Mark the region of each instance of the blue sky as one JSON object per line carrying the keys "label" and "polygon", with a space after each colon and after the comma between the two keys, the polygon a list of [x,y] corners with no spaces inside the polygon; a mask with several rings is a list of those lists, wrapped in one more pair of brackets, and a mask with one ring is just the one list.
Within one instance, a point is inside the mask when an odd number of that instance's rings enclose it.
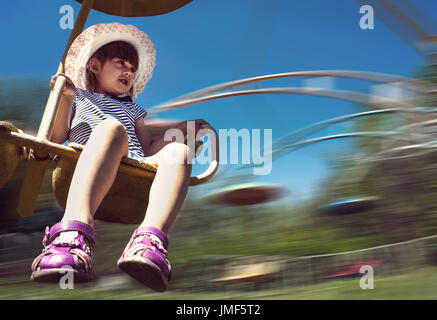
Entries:
{"label": "blue sky", "polygon": [[[136,101],[146,109],[192,91],[220,83],[255,76],[285,72],[312,70],[357,70],[411,76],[418,71],[425,59],[376,17],[374,30],[360,30],[359,2],[352,0],[331,1],[321,0],[221,0],[194,0],[183,8],[165,15],[150,17],[122,18],[91,11],[86,27],[98,23],[118,22],[137,26],[149,35],[157,48],[157,64],[152,78],[142,95]],[[2,42],[0,76],[23,76],[49,80],[56,71],[71,30],[63,30],[58,26],[62,15],[59,10],[62,5],[72,5],[76,17],[79,11],[79,5],[76,1],[66,0],[57,1],[17,0],[3,2],[0,23]],[[161,118],[186,119],[204,118],[218,129],[273,129],[273,141],[288,133],[322,120],[358,111],[353,103],[330,99],[295,95],[258,95],[218,100],[161,114]],[[339,153],[347,146],[346,142],[325,142],[290,154],[273,163],[271,175],[255,177],[261,181],[284,183],[291,190],[290,199],[310,197],[318,183],[329,173],[324,154],[332,152]],[[435,19],[437,15],[437,3],[433,1],[415,0],[417,4]],[[283,80],[271,82],[271,86],[300,86],[303,80]],[[365,88],[363,83],[350,82],[345,85],[351,88]],[[340,132],[347,130],[348,126],[336,127]],[[330,129],[319,134],[329,134],[335,132]],[[335,82],[335,87],[342,83]]]}

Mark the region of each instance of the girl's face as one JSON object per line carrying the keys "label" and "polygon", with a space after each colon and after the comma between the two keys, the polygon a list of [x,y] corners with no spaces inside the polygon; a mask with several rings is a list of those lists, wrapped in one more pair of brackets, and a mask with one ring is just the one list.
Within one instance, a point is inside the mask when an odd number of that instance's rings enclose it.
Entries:
{"label": "girl's face", "polygon": [[125,60],[118,58],[107,59],[103,65],[98,60],[94,58],[89,62],[90,69],[95,75],[97,80],[97,84],[94,90],[97,93],[102,93],[114,96],[118,96],[129,92],[133,85],[133,79],[136,71],[132,64]]}

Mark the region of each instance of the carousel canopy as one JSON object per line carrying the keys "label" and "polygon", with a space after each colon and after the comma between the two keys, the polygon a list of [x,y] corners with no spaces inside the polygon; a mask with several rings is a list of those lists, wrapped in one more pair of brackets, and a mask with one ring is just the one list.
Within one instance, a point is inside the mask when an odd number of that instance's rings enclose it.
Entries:
{"label": "carousel canopy", "polygon": [[[164,14],[176,10],[190,2],[192,0],[94,0],[93,9],[108,14],[118,16],[129,17],[152,16]],[[75,0],[81,4],[85,1],[83,0]]]}

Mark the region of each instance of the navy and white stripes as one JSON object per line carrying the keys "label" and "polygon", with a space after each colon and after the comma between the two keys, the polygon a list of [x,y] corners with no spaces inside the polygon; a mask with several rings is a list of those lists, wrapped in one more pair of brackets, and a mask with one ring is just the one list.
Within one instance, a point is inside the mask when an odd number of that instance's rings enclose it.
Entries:
{"label": "navy and white stripes", "polygon": [[122,101],[104,94],[87,91],[77,88],[75,98],[72,105],[73,111],[72,120],[68,140],[72,142],[85,145],[88,140],[91,133],[94,128],[105,119],[116,119],[124,126],[127,132],[129,144],[129,151],[135,155],[141,157],[145,157],[142,147],[135,132],[135,121],[146,116],[147,112],[134,102],[126,101]]}

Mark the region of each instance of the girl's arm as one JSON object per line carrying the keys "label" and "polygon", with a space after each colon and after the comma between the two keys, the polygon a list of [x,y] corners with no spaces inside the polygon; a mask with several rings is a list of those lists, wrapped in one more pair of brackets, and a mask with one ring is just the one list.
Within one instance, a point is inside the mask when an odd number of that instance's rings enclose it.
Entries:
{"label": "girl's arm", "polygon": [[[163,148],[166,145],[172,142],[164,139],[165,135],[165,132],[153,137],[146,125],[143,118],[136,120],[136,133],[139,140],[142,146],[144,152],[147,157],[153,155]],[[170,129],[172,128],[180,130],[182,135],[185,137],[187,134],[187,125],[188,121],[184,121],[172,126],[165,129]],[[191,120],[195,122],[194,128],[195,132],[192,133],[196,136],[198,131],[205,125],[209,123],[202,119],[198,119],[196,120]]]}
{"label": "girl's arm", "polygon": [[59,108],[54,127],[50,140],[53,142],[61,144],[65,142],[68,138],[70,128],[70,124],[72,112],[72,103],[75,98],[70,98],[62,97],[61,99]]}
{"label": "girl's arm", "polygon": [[139,140],[145,155],[148,156],[150,152],[150,150],[149,150],[153,140],[150,132],[147,128],[144,121],[144,118],[139,118],[135,123],[135,131],[137,136]]}
{"label": "girl's arm", "polygon": [[[64,75],[67,79],[65,87],[61,98],[57,116],[55,121],[54,128],[50,140],[53,142],[63,144],[68,138],[72,114],[72,104],[76,93],[76,89],[73,83],[69,78]],[[51,78],[50,86],[53,91],[54,84],[57,76]]]}
{"label": "girl's arm", "polygon": [[180,123],[175,126],[170,126],[165,128],[161,128],[163,132],[158,134],[152,134],[152,132],[147,126],[143,118],[141,118],[136,121],[135,126],[136,134],[142,146],[144,152],[146,156],[150,156],[155,154],[159,151],[166,145],[173,141],[168,141],[164,139],[165,135],[165,129],[175,128],[179,129],[179,125],[183,123]]}

